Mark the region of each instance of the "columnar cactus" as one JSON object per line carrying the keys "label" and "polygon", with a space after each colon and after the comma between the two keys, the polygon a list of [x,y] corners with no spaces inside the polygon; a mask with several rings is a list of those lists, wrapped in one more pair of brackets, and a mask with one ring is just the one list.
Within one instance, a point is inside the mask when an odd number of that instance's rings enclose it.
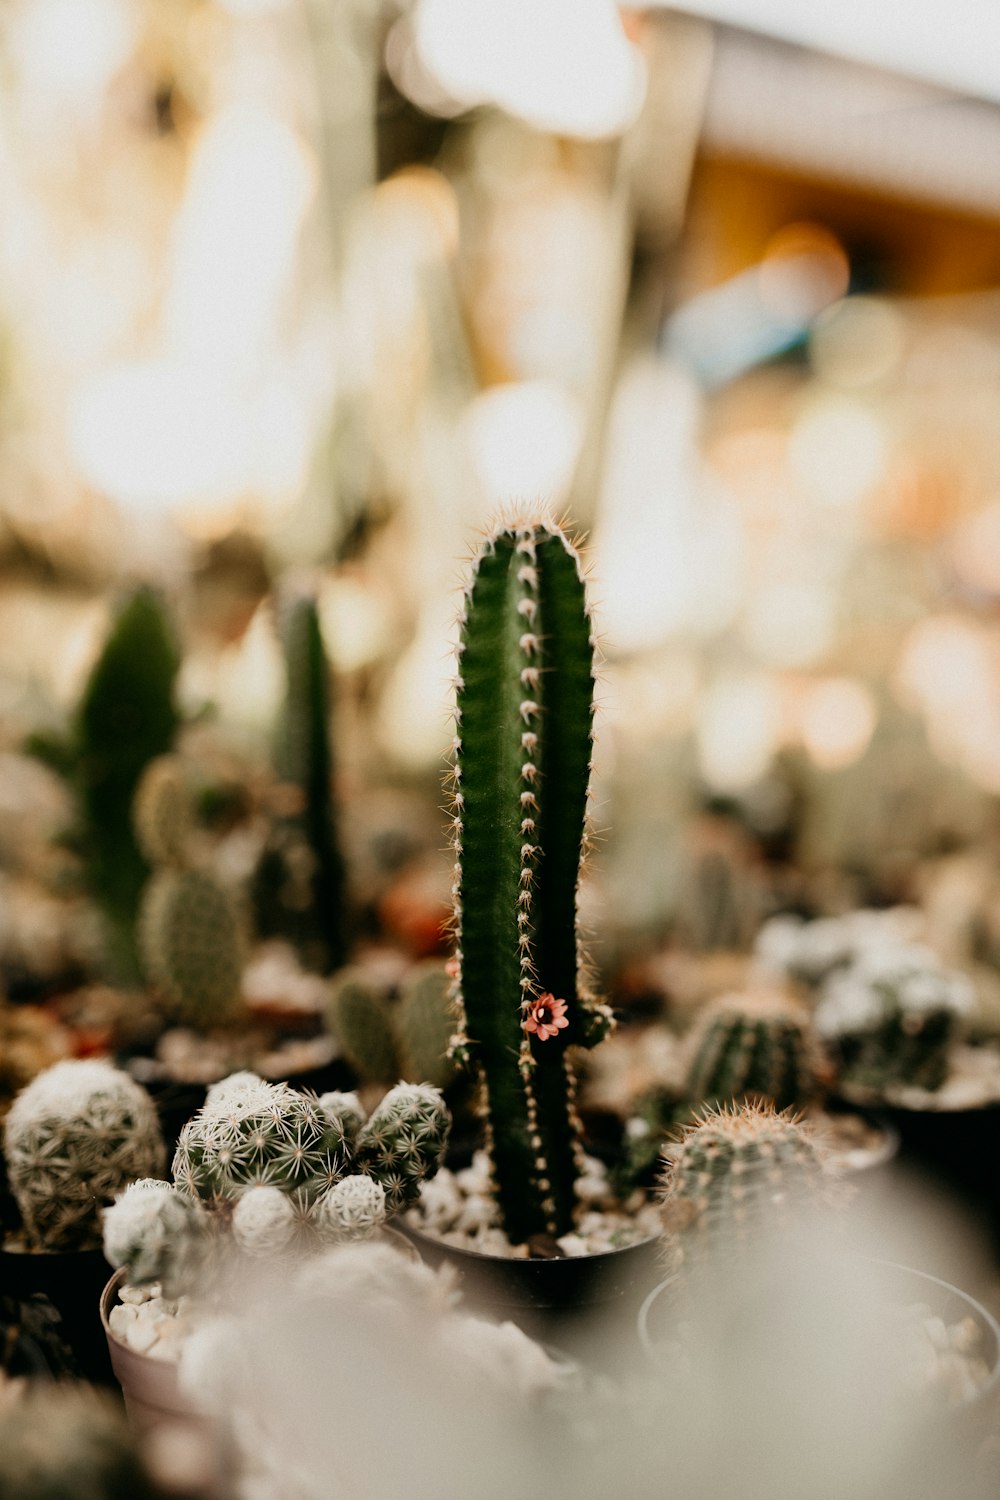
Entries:
{"label": "columnar cactus", "polygon": [[344,1242],[369,1236],[394,1212],[417,1199],[421,1181],[438,1168],[451,1121],[439,1091],[429,1086],[398,1085],[367,1120],[355,1095],[334,1093],[317,1098],[242,1072],[213,1087],[203,1108],[182,1130],[173,1164],[174,1184],[140,1183],[124,1194],[104,1215],[104,1249],[111,1263],[126,1266],[134,1282],[161,1280],[169,1296],[187,1289],[202,1276],[229,1235],[246,1256],[270,1259],[300,1244]]}
{"label": "columnar cactus", "polygon": [[808,1012],[781,994],[759,991],[723,996],[710,1003],[699,1018],[690,1037],[686,1092],[693,1103],[715,1104],[751,1098],[770,1100],[779,1110],[806,1103],[818,1093],[823,1061]]}
{"label": "columnar cactus", "polygon": [[577,893],[584,843],[590,768],[594,650],[579,557],[560,529],[544,522],[510,524],[493,533],[481,549],[466,596],[459,650],[454,797],[457,998],[464,1027],[453,1048],[457,1060],[471,1063],[480,1078],[497,1201],[505,1230],[514,1243],[538,1233],[566,1233],[573,1222],[580,1147],[569,1046],[593,1046],[610,1029],[610,1012],[591,998],[582,980],[577,921]]}
{"label": "columnar cactus", "polygon": [[668,1260],[675,1264],[724,1255],[737,1256],[755,1231],[768,1230],[805,1204],[820,1202],[823,1186],[823,1157],[806,1125],[789,1112],[777,1112],[771,1106],[752,1104],[710,1111],[686,1129],[679,1142],[664,1153],[666,1165],[660,1182],[660,1201]]}
{"label": "columnar cactus", "polygon": [[138,923],[138,941],[144,972],[173,1020],[202,1029],[226,1018],[239,1000],[244,960],[244,928],[236,902],[210,871],[192,867],[190,844],[195,824],[194,797],[180,756],[160,756],[149,765],[138,786],[133,812],[137,838],[154,871],[144,890]]}
{"label": "columnar cactus", "polygon": [[144,1090],[126,1075],[103,1061],[61,1061],[41,1074],[19,1094],[8,1115],[5,1130],[5,1151],[10,1184],[31,1246],[52,1251],[87,1249],[101,1244],[100,1210],[134,1179],[153,1176],[164,1167],[164,1149],[154,1104]]}
{"label": "columnar cactus", "polygon": [[129,979],[135,976],[134,925],[147,867],[134,835],[130,814],[135,788],[148,761],[170,749],[178,724],[174,687],[180,659],[161,600],[150,588],[141,586],[126,598],[119,609],[102,652],[91,672],[65,744],[35,737],[28,748],[64,774],[76,793],[79,822],[75,840],[83,857],[87,882],[106,919],[109,961],[113,970]]}
{"label": "columnar cactus", "polygon": [[262,936],[283,936],[294,942],[307,966],[328,974],[345,963],[347,955],[345,908],[345,865],[338,842],[333,793],[333,761],[330,730],[331,703],[329,671],[315,599],[306,593],[287,601],[279,619],[286,670],[286,695],[278,726],[275,760],[284,805],[254,878],[257,924]]}

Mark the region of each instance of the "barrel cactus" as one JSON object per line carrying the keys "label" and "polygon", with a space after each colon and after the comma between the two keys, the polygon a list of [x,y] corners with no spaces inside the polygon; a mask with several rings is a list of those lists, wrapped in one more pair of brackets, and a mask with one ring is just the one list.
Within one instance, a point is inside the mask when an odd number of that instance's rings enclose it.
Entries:
{"label": "barrel cactus", "polygon": [[154,1176],[164,1168],[164,1148],[154,1104],[141,1086],[110,1064],[94,1060],[61,1061],[41,1074],[19,1094],[8,1115],[5,1128],[5,1151],[9,1180],[30,1244],[39,1250],[62,1251],[94,1248],[101,1244],[100,1210],[135,1179]]}
{"label": "barrel cactus", "polygon": [[593,643],[579,556],[561,530],[545,521],[503,525],[483,543],[466,595],[459,648],[454,775],[455,909],[457,935],[455,996],[461,1025],[452,1053],[475,1070],[481,1089],[497,1204],[509,1240],[521,1244],[537,1233],[564,1234],[572,1227],[576,1207],[575,1182],[580,1173],[580,1126],[574,1105],[575,1083],[569,1048],[599,1042],[611,1025],[610,1011],[592,998],[583,979],[576,899],[584,848],[592,745]]}
{"label": "barrel cactus", "polygon": [[751,993],[721,996],[707,1006],[693,1028],[688,1044],[687,1096],[694,1103],[714,1104],[753,1098],[769,1100],[779,1109],[806,1104],[819,1093],[823,1059],[808,1012],[779,992],[759,991]]}
{"label": "barrel cactus", "polygon": [[665,1151],[666,1163],[660,1184],[660,1203],[668,1261],[674,1266],[739,1256],[756,1231],[769,1231],[805,1205],[821,1201],[824,1184],[824,1158],[808,1126],[789,1111],[779,1112],[769,1105],[749,1103],[707,1112],[686,1129],[677,1143]]}

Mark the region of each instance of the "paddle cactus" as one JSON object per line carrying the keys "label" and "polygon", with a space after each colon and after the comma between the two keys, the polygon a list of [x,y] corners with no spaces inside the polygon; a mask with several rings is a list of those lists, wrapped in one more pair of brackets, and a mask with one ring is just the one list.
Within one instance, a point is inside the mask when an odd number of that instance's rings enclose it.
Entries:
{"label": "paddle cactus", "polygon": [[390,1084],[400,1076],[400,1066],[387,989],[360,967],[351,966],[340,971],[331,987],[328,1014],[330,1028],[339,1042],[344,1058],[363,1081]]}
{"label": "paddle cactus", "polygon": [[402,982],[395,1012],[395,1028],[401,1063],[401,1074],[405,1079],[430,1083],[444,1089],[452,1082],[456,1067],[448,1052],[457,1023],[455,1008],[451,998],[451,983],[444,964],[437,960],[430,959],[413,966]]}
{"label": "paddle cactus", "polygon": [[60,1251],[95,1248],[101,1241],[100,1210],[132,1180],[157,1174],[164,1166],[164,1148],[154,1105],[146,1092],[124,1073],[99,1060],[62,1061],[42,1073],[17,1096],[5,1125],[5,1152],[10,1183],[29,1240],[34,1248]]}
{"label": "paddle cactus", "polygon": [[593,1046],[610,1029],[610,1012],[591,998],[583,981],[577,921],[577,894],[584,844],[590,769],[594,647],[579,557],[560,529],[543,521],[506,524],[487,539],[476,561],[461,623],[454,774],[455,910],[458,939],[455,992],[463,1026],[452,1052],[473,1067],[480,1081],[496,1195],[505,1230],[515,1244],[539,1233],[565,1234],[573,1223],[580,1162],[580,1135],[569,1046]]}
{"label": "paddle cactus", "polygon": [[446,1088],[455,1076],[455,1065],[448,1052],[457,1022],[451,994],[451,983],[444,964],[434,958],[414,965],[404,978],[394,999],[387,988],[359,966],[346,967],[332,982],[328,1012],[329,1027],[339,1041],[344,1058],[364,1082],[388,1084],[399,1078]]}
{"label": "paddle cactus", "polygon": [[823,1061],[808,1013],[780,993],[758,992],[723,996],[710,1003],[697,1022],[690,1037],[686,1092],[693,1103],[715,1104],[752,1098],[768,1099],[779,1109],[805,1104],[819,1092]]}

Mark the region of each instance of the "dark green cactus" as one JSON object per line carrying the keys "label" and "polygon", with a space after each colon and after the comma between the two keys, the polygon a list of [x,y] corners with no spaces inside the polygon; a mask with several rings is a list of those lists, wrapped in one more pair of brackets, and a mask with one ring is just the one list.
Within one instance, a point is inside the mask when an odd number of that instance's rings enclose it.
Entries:
{"label": "dark green cactus", "polygon": [[756,1231],[773,1232],[776,1224],[802,1207],[822,1202],[824,1183],[823,1157],[808,1127],[790,1112],[777,1112],[771,1105],[748,1104],[708,1112],[686,1129],[679,1142],[665,1151],[666,1164],[660,1185],[660,1200],[668,1264],[707,1263],[720,1257],[738,1257]]}
{"label": "dark green cactus", "polygon": [[179,722],[173,694],[180,658],[162,603],[155,591],[143,585],[129,595],[119,609],[102,652],[91,673],[65,743],[58,744],[35,737],[28,748],[66,776],[76,793],[79,821],[74,840],[83,858],[88,885],[106,918],[108,962],[120,978],[134,978],[138,971],[133,929],[148,868],[134,837],[131,812],[136,785],[148,761],[170,749]]}
{"label": "dark green cactus", "polygon": [[711,1003],[696,1024],[691,1037],[686,1089],[690,1101],[712,1105],[752,1098],[769,1100],[779,1109],[805,1104],[819,1093],[822,1059],[809,1016],[800,1007],[780,996],[764,993],[724,996]]}
{"label": "dark green cactus", "polygon": [[350,966],[338,974],[331,988],[328,1015],[330,1028],[339,1042],[345,1059],[364,1082],[391,1083],[400,1078],[400,1066],[387,992],[363,968]]}
{"label": "dark green cactus", "polygon": [[331,749],[329,672],[315,599],[302,594],[288,603],[281,616],[281,633],[286,669],[286,695],[279,723],[275,758],[277,772],[289,797],[255,875],[255,905],[260,936],[284,936],[295,943],[305,964],[327,974],[345,963],[347,952],[344,863],[337,839],[333,791],[333,758]]}
{"label": "dark green cactus", "polygon": [[431,1085],[400,1083],[390,1090],[361,1128],[357,1140],[355,1169],[377,1180],[385,1191],[386,1212],[391,1214],[416,1201],[422,1181],[434,1173],[442,1163],[450,1128],[450,1114],[439,1091]]}
{"label": "dark green cactus", "polygon": [[455,1008],[451,996],[451,983],[444,963],[431,959],[413,966],[402,982],[394,1017],[402,1077],[414,1082],[426,1082],[445,1089],[455,1075],[455,1063],[449,1055],[450,1042],[458,1024]]}
{"label": "dark green cactus", "polygon": [[562,1234],[573,1224],[580,1147],[569,1046],[595,1044],[609,1029],[611,1012],[593,1001],[582,984],[576,909],[589,788],[593,683],[593,643],[578,555],[559,529],[541,522],[505,526],[488,539],[479,555],[467,594],[459,652],[454,810],[456,848],[457,994],[465,1027],[454,1054],[473,1065],[480,1079],[498,1204],[506,1233],[516,1243],[542,1232]]}

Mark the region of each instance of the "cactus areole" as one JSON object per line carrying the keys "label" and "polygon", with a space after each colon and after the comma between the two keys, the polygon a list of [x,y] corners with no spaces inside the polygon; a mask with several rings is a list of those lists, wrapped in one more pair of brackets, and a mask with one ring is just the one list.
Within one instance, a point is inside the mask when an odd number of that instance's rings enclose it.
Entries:
{"label": "cactus areole", "polygon": [[457,690],[453,825],[456,851],[456,993],[464,1028],[452,1047],[456,1057],[478,1071],[497,1199],[506,1234],[517,1244],[538,1233],[563,1234],[572,1226],[581,1147],[569,1048],[594,1045],[610,1028],[610,1012],[584,992],[577,927],[577,894],[585,838],[592,741],[593,644],[579,557],[559,528],[543,522],[505,526],[486,541],[476,562],[462,620]]}

